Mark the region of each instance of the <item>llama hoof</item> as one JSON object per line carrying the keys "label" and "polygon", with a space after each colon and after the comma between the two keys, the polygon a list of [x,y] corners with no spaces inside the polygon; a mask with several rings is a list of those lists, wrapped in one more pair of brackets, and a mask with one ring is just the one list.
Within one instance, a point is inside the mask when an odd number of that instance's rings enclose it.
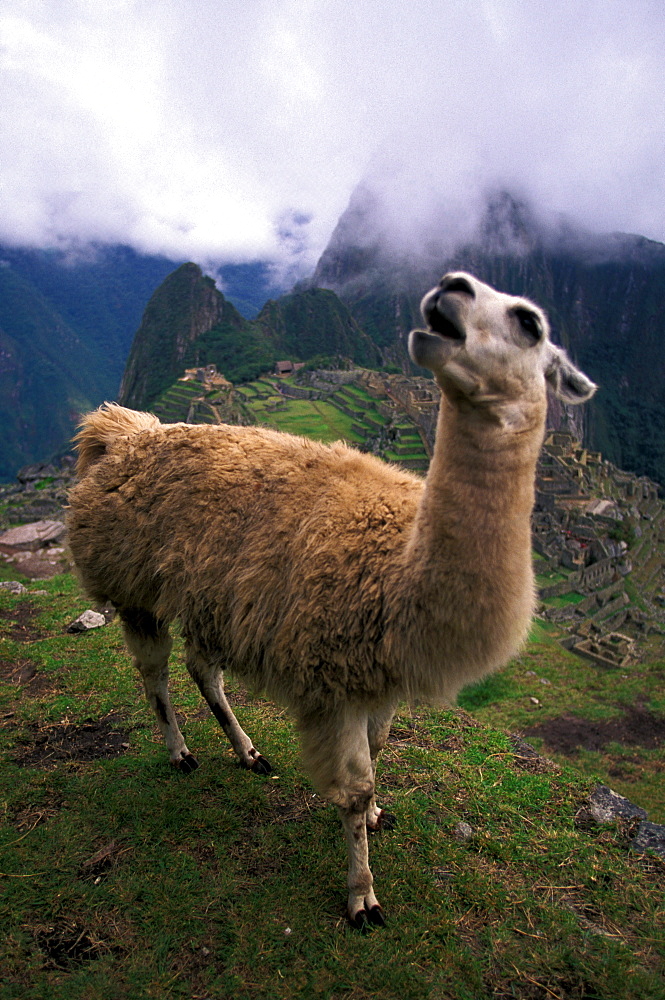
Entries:
{"label": "llama hoof", "polygon": [[375,926],[385,927],[385,920],[381,906],[377,904],[369,908],[368,915],[369,924]]}
{"label": "llama hoof", "polygon": [[272,767],[269,761],[263,756],[259,755],[254,761],[250,768],[252,772],[261,775],[266,775],[272,773]]}
{"label": "llama hoof", "polygon": [[397,825],[397,818],[394,814],[381,810],[377,816],[374,824],[367,822],[367,828],[370,833],[375,833],[383,830],[390,831],[394,829]]}
{"label": "llama hoof", "polygon": [[352,927],[362,933],[366,933],[371,927],[376,926],[385,927],[385,920],[381,906],[377,904],[367,909],[359,910],[353,917],[349,916],[349,920]]}
{"label": "llama hoof", "polygon": [[199,764],[196,758],[190,753],[185,753],[180,759],[173,762],[175,767],[183,774],[189,774],[198,768]]}
{"label": "llama hoof", "polygon": [[394,814],[388,812],[382,811],[379,817],[377,829],[382,830],[391,831],[395,829],[398,823],[397,816]]}

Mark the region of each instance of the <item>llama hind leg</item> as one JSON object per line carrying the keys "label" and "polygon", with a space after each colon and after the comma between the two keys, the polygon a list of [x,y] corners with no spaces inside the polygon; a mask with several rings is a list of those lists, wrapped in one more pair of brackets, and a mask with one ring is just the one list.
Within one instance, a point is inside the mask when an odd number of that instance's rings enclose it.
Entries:
{"label": "llama hind leg", "polygon": [[187,668],[209,706],[212,712],[224,731],[243,766],[258,774],[269,774],[272,770],[270,763],[253,745],[251,740],[241,727],[225,695],[222,672],[218,669],[213,668],[201,654],[188,645],[186,657]]}
{"label": "llama hind leg", "polygon": [[134,664],[141,674],[146,695],[155,712],[157,722],[169,752],[171,763],[184,773],[189,773],[199,767],[196,758],[189,752],[177,722],[168,691],[168,660],[172,645],[167,625],[159,621],[152,613],[135,608],[120,608],[119,613],[122,623],[126,643],[133,657]]}
{"label": "llama hind leg", "polygon": [[304,762],[319,792],[337,806],[344,832],[347,847],[348,867],[347,883],[348,887],[347,914],[353,926],[361,930],[368,924],[384,925],[383,912],[374,891],[372,873],[369,866],[367,823],[368,810],[374,795],[374,777],[368,737],[368,719],[366,713],[348,709],[340,715],[324,718],[318,715],[299,720]]}
{"label": "llama hind leg", "polygon": [[[391,704],[385,708],[374,712],[369,716],[367,729],[373,779],[376,783],[376,769],[378,756],[386,744],[395,710],[395,705]],[[370,802],[367,812],[367,828],[373,832],[382,829],[390,830],[395,826],[396,817],[379,807],[374,793]]]}

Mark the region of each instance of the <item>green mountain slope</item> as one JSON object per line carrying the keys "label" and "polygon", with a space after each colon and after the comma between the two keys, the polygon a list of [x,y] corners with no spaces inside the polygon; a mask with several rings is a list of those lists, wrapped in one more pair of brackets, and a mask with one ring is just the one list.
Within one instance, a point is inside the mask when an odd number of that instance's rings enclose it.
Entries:
{"label": "green mountain slope", "polygon": [[132,337],[147,302],[154,289],[177,264],[163,257],[139,254],[126,246],[92,248],[78,257],[55,251],[0,247],[0,257],[14,272],[38,291],[67,325],[99,356],[100,378],[105,380],[105,394],[114,397],[121,378]]}
{"label": "green mountain slope", "polygon": [[[2,434],[0,438],[0,480],[12,478],[19,467],[30,462],[48,460],[54,452],[66,446],[80,411],[98,405],[103,399],[115,399],[134,336],[150,296],[179,263],[163,257],[139,253],[126,246],[92,246],[69,251],[0,246],[0,291],[3,320],[0,336],[0,363]],[[255,315],[275,288],[268,266],[260,263],[223,266],[220,279],[230,298],[240,303],[247,315]]]}
{"label": "green mountain slope", "polygon": [[10,268],[0,268],[0,421],[3,432],[0,438],[0,479],[12,478],[19,466],[53,453],[71,436],[80,412],[90,407],[104,395],[104,378],[99,356],[62,319],[43,296]]}
{"label": "green mountain slope", "polygon": [[332,291],[321,289],[310,289],[289,294],[266,304],[256,319],[264,329],[269,340],[288,358],[301,361],[320,355],[335,355],[348,358],[358,365],[369,366],[380,364],[381,354],[377,346],[360,327],[345,304]]}
{"label": "green mountain slope", "polygon": [[[150,298],[132,345],[123,377],[118,398],[124,404],[137,409],[148,407],[189,365],[207,365],[209,344],[219,343],[220,351],[230,342],[238,343],[251,326],[216,288],[213,279],[205,276],[197,265],[188,262],[169,275]],[[200,351],[195,347],[201,341]]]}

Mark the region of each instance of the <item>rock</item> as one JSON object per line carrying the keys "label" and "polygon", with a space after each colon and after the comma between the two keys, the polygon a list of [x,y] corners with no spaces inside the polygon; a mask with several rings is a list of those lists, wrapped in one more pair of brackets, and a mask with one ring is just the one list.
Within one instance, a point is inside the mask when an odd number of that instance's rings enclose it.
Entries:
{"label": "rock", "polygon": [[27,593],[27,588],[18,581],[6,581],[4,582],[0,582],[0,588],[8,591],[13,594],[19,595]]}
{"label": "rock", "polygon": [[537,751],[518,734],[514,733],[507,733],[508,737],[514,752],[514,763],[517,768],[535,773],[544,773],[560,770],[559,766],[551,760],[543,756]]}
{"label": "rock", "polygon": [[474,833],[473,829],[470,824],[469,824],[464,821],[461,821],[456,824],[454,831],[455,838],[461,841],[468,841],[473,837]]}
{"label": "rock", "polygon": [[20,525],[45,519],[58,520],[63,511],[66,500],[64,493],[59,498],[56,492],[47,497],[42,493],[38,494],[39,499],[8,509],[5,515],[7,522],[11,525]]}
{"label": "rock", "polygon": [[80,633],[103,626],[107,624],[105,616],[90,609],[84,612],[65,629],[69,633]]}
{"label": "rock", "polygon": [[637,818],[643,820],[647,820],[647,812],[627,799],[619,795],[606,786],[600,785],[589,795],[589,804],[591,816],[595,822],[601,824],[610,823],[619,818],[629,820]]}
{"label": "rock", "polygon": [[13,569],[32,580],[40,580],[49,579],[71,568],[71,563],[67,552],[61,546],[49,546],[33,551],[20,550],[0,543],[0,559],[12,565]]}
{"label": "rock", "polygon": [[34,551],[63,541],[66,529],[62,521],[42,520],[10,529],[0,534],[0,545],[8,547],[17,551]]}
{"label": "rock", "polygon": [[643,820],[640,824],[636,833],[631,842],[631,849],[639,853],[645,853],[650,850],[665,858],[665,826]]}
{"label": "rock", "polygon": [[16,476],[17,480],[23,484],[36,481],[50,477],[55,477],[60,474],[58,469],[53,465],[49,463],[36,463],[34,464],[25,466],[20,469]]}
{"label": "rock", "polygon": [[22,553],[8,560],[22,574],[32,580],[47,580],[69,569],[69,565],[62,555],[46,555],[52,550],[46,549],[38,553]]}

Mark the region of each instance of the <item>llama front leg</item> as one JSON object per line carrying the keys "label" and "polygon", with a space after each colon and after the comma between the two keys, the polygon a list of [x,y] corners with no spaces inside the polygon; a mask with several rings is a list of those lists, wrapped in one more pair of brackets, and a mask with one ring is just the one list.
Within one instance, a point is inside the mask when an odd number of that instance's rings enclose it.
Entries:
{"label": "llama front leg", "polygon": [[177,722],[168,691],[168,659],[173,644],[166,625],[158,620],[152,613],[134,608],[117,609],[123,625],[124,636],[135,666],[141,674],[146,695],[155,712],[157,722],[169,752],[171,763],[184,773],[189,773],[199,767],[196,758],[189,752]]}
{"label": "llama front leg", "polygon": [[373,876],[369,866],[367,822],[367,809],[346,808],[338,807],[347,845],[348,869],[347,883],[348,887],[347,914],[350,921],[355,928],[362,930],[368,923],[380,926],[385,925],[382,908],[379,903],[373,888]]}
{"label": "llama front leg", "polygon": [[269,774],[272,770],[271,764],[253,745],[251,740],[241,727],[228,702],[224,692],[222,671],[214,669],[201,654],[188,645],[186,655],[186,664],[189,672],[225,733],[243,766],[260,775]]}
{"label": "llama front leg", "polygon": [[368,718],[367,713],[347,707],[338,712],[323,713],[299,720],[302,742],[304,763],[320,793],[337,806],[346,839],[348,862],[348,892],[347,911],[350,922],[359,930],[368,924],[384,925],[382,909],[374,892],[372,871],[369,866],[367,826],[368,811],[374,795],[374,777],[368,737]]}

